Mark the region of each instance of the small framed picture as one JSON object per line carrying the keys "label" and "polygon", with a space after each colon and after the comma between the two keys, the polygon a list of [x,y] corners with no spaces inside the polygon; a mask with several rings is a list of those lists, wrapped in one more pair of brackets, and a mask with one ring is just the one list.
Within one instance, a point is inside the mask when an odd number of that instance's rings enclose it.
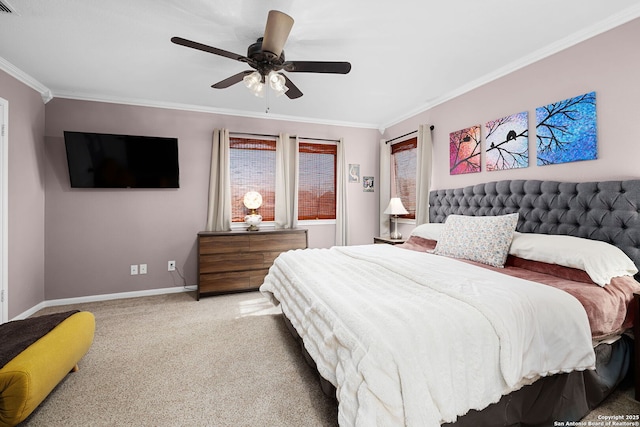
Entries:
{"label": "small framed picture", "polygon": [[363,191],[366,192],[374,192],[374,177],[372,176],[363,176]]}
{"label": "small framed picture", "polygon": [[358,164],[349,164],[349,175],[348,182],[351,183],[359,183],[360,181],[360,165]]}

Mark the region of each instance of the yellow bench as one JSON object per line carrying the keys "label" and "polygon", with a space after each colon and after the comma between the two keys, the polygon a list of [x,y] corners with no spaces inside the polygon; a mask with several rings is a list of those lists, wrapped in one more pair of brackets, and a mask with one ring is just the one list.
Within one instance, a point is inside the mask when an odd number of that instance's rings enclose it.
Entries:
{"label": "yellow bench", "polygon": [[93,313],[82,311],[71,315],[61,322],[50,331],[25,349],[0,369],[0,427],[9,426],[14,426],[27,418],[69,372],[77,370],[79,361],[88,351],[92,344],[95,330],[95,319]]}

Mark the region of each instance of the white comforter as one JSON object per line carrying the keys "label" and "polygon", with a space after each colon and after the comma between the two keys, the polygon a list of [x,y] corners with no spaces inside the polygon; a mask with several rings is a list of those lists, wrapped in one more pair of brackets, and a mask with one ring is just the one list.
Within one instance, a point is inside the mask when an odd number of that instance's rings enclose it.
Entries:
{"label": "white comforter", "polygon": [[437,426],[445,422],[451,422],[471,409],[482,409],[506,394],[549,374],[594,368],[595,359],[586,312],[575,298],[551,287],[512,277],[452,259],[386,245],[367,245],[291,251],[278,256],[260,290],[280,302],[283,310],[301,336],[321,375],[337,387],[340,426]]}

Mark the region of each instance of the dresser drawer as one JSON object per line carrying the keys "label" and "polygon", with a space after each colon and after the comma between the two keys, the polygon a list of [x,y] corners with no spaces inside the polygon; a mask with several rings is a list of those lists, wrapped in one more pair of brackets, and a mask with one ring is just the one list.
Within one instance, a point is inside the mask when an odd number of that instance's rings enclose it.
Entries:
{"label": "dresser drawer", "polygon": [[200,265],[199,273],[202,274],[216,272],[236,271],[247,270],[252,270],[265,268],[265,257],[263,253],[250,253],[245,253],[226,254],[208,255],[200,255],[199,263]]}
{"label": "dresser drawer", "polygon": [[249,245],[249,251],[270,251],[281,252],[292,249],[297,249],[306,248],[307,242],[306,234],[280,234],[275,240],[272,236],[264,235],[256,235],[250,236]]}
{"label": "dresser drawer", "polygon": [[263,283],[264,277],[268,274],[268,269],[263,269],[259,270],[243,271],[219,273],[204,274],[200,276],[199,289],[199,293],[207,293],[211,294],[256,289]]}
{"label": "dresser drawer", "polygon": [[247,252],[249,252],[250,238],[252,236],[245,235],[241,236],[231,235],[229,236],[221,236],[199,237],[199,250],[201,255],[206,254],[214,254]]}

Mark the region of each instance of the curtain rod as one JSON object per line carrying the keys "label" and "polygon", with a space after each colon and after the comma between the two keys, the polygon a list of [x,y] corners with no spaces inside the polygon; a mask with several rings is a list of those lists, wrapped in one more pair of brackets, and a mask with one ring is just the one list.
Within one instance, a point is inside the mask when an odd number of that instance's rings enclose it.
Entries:
{"label": "curtain rod", "polygon": [[[393,138],[384,142],[387,144],[398,139],[405,137],[418,132],[417,130],[413,131],[412,131],[400,136]],[[434,125],[430,125],[430,130],[434,130]]]}
{"label": "curtain rod", "polygon": [[[252,136],[265,137],[277,138],[279,136],[277,135],[261,134],[244,132],[240,132],[230,131],[230,134],[235,134]],[[334,142],[338,143],[341,141],[334,139],[315,138],[309,137],[301,137],[301,136],[297,138],[308,140],[323,141],[330,142]],[[289,135],[292,136],[296,136],[294,135]]]}
{"label": "curtain rod", "polygon": [[321,141],[330,142],[334,142],[339,143],[340,141],[341,140],[331,139],[318,138],[304,137],[298,137],[299,139],[310,140]]}

